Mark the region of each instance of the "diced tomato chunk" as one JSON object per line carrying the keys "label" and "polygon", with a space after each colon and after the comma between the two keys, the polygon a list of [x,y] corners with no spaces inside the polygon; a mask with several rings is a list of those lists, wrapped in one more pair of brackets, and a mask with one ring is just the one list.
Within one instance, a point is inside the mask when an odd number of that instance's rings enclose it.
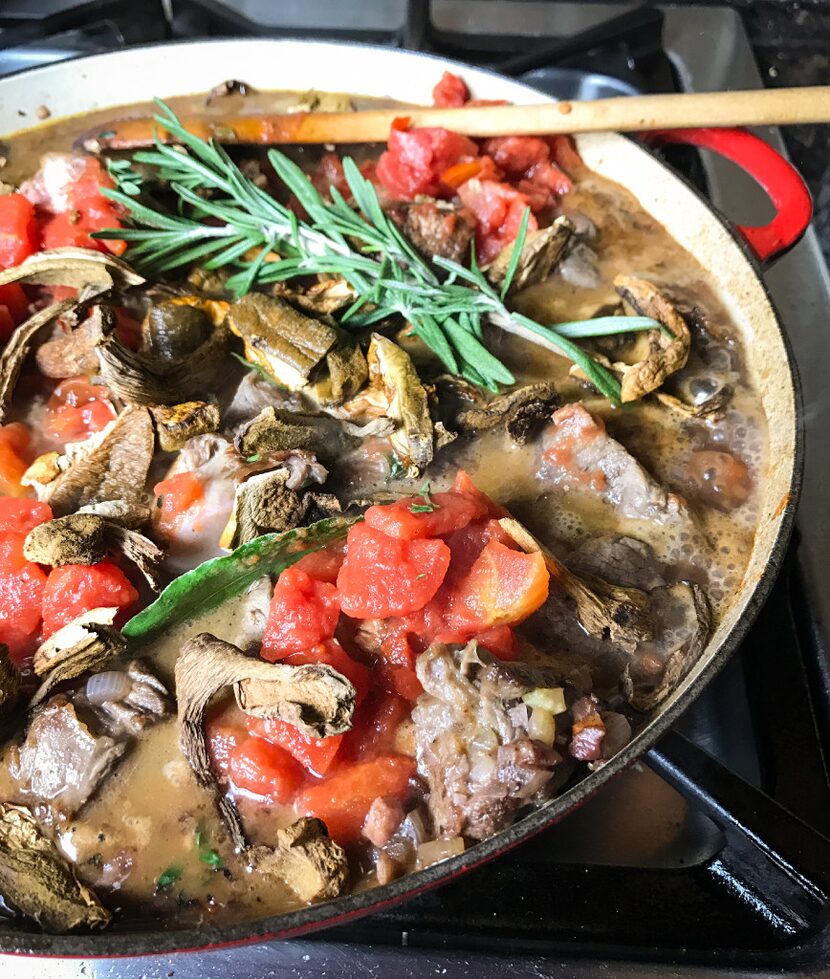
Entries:
{"label": "diced tomato chunk", "polygon": [[236,787],[270,799],[275,802],[289,804],[303,779],[301,768],[287,751],[259,737],[248,736],[232,748],[228,760],[228,774]]}
{"label": "diced tomato chunk", "polygon": [[287,751],[311,774],[319,777],[324,775],[332,765],[344,739],[344,735],[334,735],[324,738],[316,738],[305,734],[292,725],[278,719],[260,719],[249,715],[246,722],[249,733],[265,740]]}
{"label": "diced tomato chunk", "polygon": [[308,553],[297,562],[293,567],[304,572],[320,582],[328,582],[334,584],[345,556],[345,541],[334,543],[322,549]]}
{"label": "diced tomato chunk", "polygon": [[473,481],[467,472],[463,470],[458,470],[454,481],[453,492],[469,496],[486,506],[488,516],[497,519],[508,515],[508,511],[476,487]]}
{"label": "diced tomato chunk", "polygon": [[409,794],[409,780],[415,771],[415,760],[401,755],[387,755],[339,769],[334,775],[318,784],[306,788],[297,798],[296,807],[300,814],[317,817],[325,823],[331,837],[342,845],[356,842],[360,837],[362,827],[372,802],[378,797],[392,797],[403,803]]}
{"label": "diced tomato chunk", "polygon": [[0,286],[0,305],[5,306],[15,324],[19,324],[26,316],[28,309],[29,301],[22,287],[19,283],[8,283],[10,284]]}
{"label": "diced tomato chunk", "polygon": [[[114,184],[98,159],[91,157],[75,157],[59,170],[66,186],[51,188],[53,199],[65,200],[69,207],[59,213],[39,212],[43,248],[74,246],[94,249],[120,255],[126,250],[126,242],[122,240],[98,240],[90,237],[91,232],[120,227],[120,213],[117,205],[101,194],[101,188],[113,189]],[[57,179],[58,167],[52,169],[53,179]]]}
{"label": "diced tomato chunk", "polygon": [[514,625],[524,620],[541,606],[548,596],[549,576],[542,554],[537,553],[528,554],[511,548],[497,540],[489,540],[470,570],[454,592],[447,618],[450,625],[460,628],[474,626],[478,630],[488,629],[499,625]]}
{"label": "diced tomato chunk", "polygon": [[515,635],[510,627],[506,625],[499,625],[478,634],[474,637],[480,645],[503,661],[512,661],[518,658],[519,648]]}
{"label": "diced tomato chunk", "polygon": [[377,163],[376,172],[379,181],[393,197],[410,201],[419,195],[440,196],[442,192],[441,175],[450,167],[466,158],[470,159],[478,156],[478,146],[465,137],[441,128],[429,128],[399,129],[393,127],[390,131],[387,151],[383,153]]}
{"label": "diced tomato chunk", "polygon": [[17,265],[37,251],[40,246],[39,235],[33,204],[19,192],[0,196],[0,269],[6,269]]}
{"label": "diced tomato chunk", "polygon": [[205,735],[209,753],[214,771],[221,777],[229,777],[230,757],[234,749],[248,737],[246,730],[242,725],[223,721],[220,714],[220,719],[206,721]]}
{"label": "diced tomato chunk", "polygon": [[410,540],[433,537],[452,532],[487,514],[487,506],[480,500],[470,495],[448,492],[407,498],[383,505],[375,505],[368,508],[365,514],[365,521],[368,526],[390,537],[405,540]]}
{"label": "diced tomato chunk", "polygon": [[424,692],[421,684],[414,669],[406,667],[390,667],[388,675],[393,690],[403,698],[408,701],[413,702]]}
{"label": "diced tomato chunk", "polygon": [[[469,180],[458,188],[458,194],[463,204],[471,209],[476,215],[476,255],[484,263],[495,258],[506,245],[514,241],[521,225],[524,213],[530,203],[526,195],[507,184],[489,180],[476,179]],[[538,230],[538,223],[531,213],[528,224],[528,231]]]}
{"label": "diced tomato chunk", "polygon": [[446,70],[439,81],[432,90],[433,106],[445,108],[462,106],[470,99],[470,94],[466,84],[459,76]]}
{"label": "diced tomato chunk", "polygon": [[28,465],[26,455],[31,440],[27,427],[21,423],[11,423],[5,426],[0,426],[0,495],[10,497],[17,497],[26,495],[26,487],[22,486],[21,481]]}
{"label": "diced tomato chunk", "polygon": [[368,694],[371,683],[371,676],[368,668],[351,657],[336,640],[330,640],[297,653],[292,654],[286,658],[286,662],[292,665],[300,665],[314,663],[322,663],[330,666],[348,679],[354,687],[356,692],[356,704],[360,704]]}
{"label": "diced tomato chunk", "polygon": [[91,384],[86,377],[77,377],[64,380],[58,385],[47,403],[44,427],[48,435],[63,442],[80,441],[106,427],[116,416],[110,400],[110,392],[105,386]]}
{"label": "diced tomato chunk", "polygon": [[0,532],[11,531],[25,535],[33,528],[52,519],[52,512],[49,506],[45,503],[28,499],[10,498],[3,495],[0,499]]}
{"label": "diced tomato chunk", "polygon": [[571,176],[582,168],[584,164],[575,147],[572,137],[568,135],[555,135],[548,138],[553,161],[567,174]]}
{"label": "diced tomato chunk", "polygon": [[340,603],[335,586],[327,582],[317,581],[304,571],[292,566],[281,573],[275,585],[267,622],[262,641],[261,656],[272,662],[309,648],[333,637],[340,612]]}
{"label": "diced tomato chunk", "polygon": [[338,575],[337,584],[343,611],[354,618],[382,618],[393,615],[403,615],[423,607],[434,595],[442,583],[449,565],[450,551],[444,541],[427,539],[405,540],[391,538],[364,523],[352,527],[348,533],[346,557]]}
{"label": "diced tomato chunk", "polygon": [[115,607],[126,609],[138,600],[138,593],[120,568],[108,561],[93,565],[65,565],[54,569],[50,572],[43,594],[43,608],[44,634],[50,635],[82,613],[98,607]]}
{"label": "diced tomato chunk", "polygon": [[15,662],[20,665],[25,655],[31,651],[41,624],[42,597],[47,579],[45,574],[39,566],[22,558],[22,546],[25,534],[7,534],[0,549],[0,640],[7,645]]}
{"label": "diced tomato chunk", "polygon": [[544,140],[538,137],[524,136],[509,136],[492,138],[485,141],[481,151],[492,156],[496,164],[511,177],[515,178],[524,175],[532,167],[549,159],[550,153],[550,147]]}
{"label": "diced tomato chunk", "polygon": [[181,472],[157,483],[153,489],[156,500],[156,506],[154,512],[154,521],[163,533],[174,531],[191,508],[202,500],[204,496],[203,482],[194,472]]}

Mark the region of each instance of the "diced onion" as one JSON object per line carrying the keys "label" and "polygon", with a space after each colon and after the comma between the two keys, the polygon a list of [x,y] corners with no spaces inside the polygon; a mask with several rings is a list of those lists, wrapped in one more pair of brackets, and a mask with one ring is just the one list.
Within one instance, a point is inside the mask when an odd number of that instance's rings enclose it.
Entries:
{"label": "diced onion", "polygon": [[554,716],[551,712],[540,707],[534,707],[532,711],[528,731],[529,735],[532,739],[540,741],[546,745],[552,746],[554,742],[556,734],[556,724]]}
{"label": "diced onion", "polygon": [[552,687],[544,688],[540,687],[530,691],[522,697],[523,701],[530,707],[543,709],[554,715],[564,713],[567,709],[565,701],[564,691],[562,687]]}
{"label": "diced onion", "polygon": [[418,809],[413,809],[404,819],[398,831],[400,836],[410,839],[416,847],[425,841],[428,835],[423,819],[422,815]]}
{"label": "diced onion", "polygon": [[487,751],[497,750],[499,743],[498,738],[495,731],[489,727],[480,727],[476,728],[474,736],[471,743],[474,747]]}
{"label": "diced onion", "polygon": [[528,706],[524,703],[520,703],[508,710],[508,716],[514,727],[527,729],[529,722],[529,713]]}
{"label": "diced onion", "polygon": [[418,847],[417,854],[417,869],[422,869],[450,857],[464,852],[465,846],[462,836],[449,839],[440,839],[427,842]]}
{"label": "diced onion", "polygon": [[490,779],[496,771],[496,760],[494,754],[490,752],[473,749],[468,752],[468,756],[470,760],[470,779],[472,782],[481,783]]}
{"label": "diced onion", "polygon": [[89,676],[86,686],[86,696],[91,705],[98,706],[110,701],[118,701],[129,694],[133,683],[127,672],[120,671],[106,671]]}

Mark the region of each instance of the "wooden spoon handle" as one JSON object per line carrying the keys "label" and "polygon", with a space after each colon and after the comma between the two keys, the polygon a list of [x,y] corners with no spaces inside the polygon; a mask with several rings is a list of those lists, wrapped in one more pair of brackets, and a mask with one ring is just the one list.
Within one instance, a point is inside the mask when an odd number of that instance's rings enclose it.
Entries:
{"label": "wooden spoon handle", "polygon": [[[300,143],[354,143],[386,141],[392,123],[403,116],[411,126],[443,127],[465,135],[483,137],[508,135],[574,133],[598,131],[639,131],[710,126],[782,125],[830,122],[830,86],[725,92],[635,96],[599,100],[520,105],[473,106],[453,109],[407,107],[354,112],[267,114],[227,116],[196,115],[183,117],[181,121],[192,134],[226,143],[271,144]],[[87,134],[82,143],[88,148],[126,149],[150,144],[156,131],[165,138],[170,138],[152,119],[138,117],[102,126],[101,131]]]}

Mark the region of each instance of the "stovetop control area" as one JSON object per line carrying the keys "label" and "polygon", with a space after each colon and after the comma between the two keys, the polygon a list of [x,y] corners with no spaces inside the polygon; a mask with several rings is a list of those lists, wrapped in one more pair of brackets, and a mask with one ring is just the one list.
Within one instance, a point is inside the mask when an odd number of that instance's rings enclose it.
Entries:
{"label": "stovetop control area", "polygon": [[[830,789],[825,758],[830,743],[829,662],[822,623],[830,620],[820,574],[830,558],[830,529],[820,483],[830,464],[830,406],[823,393],[830,357],[819,329],[830,306],[830,284],[812,231],[766,278],[794,347],[804,388],[808,467],[799,524],[782,576],[743,646],[670,734],[644,761],[603,788],[588,804],[533,841],[456,881],[397,907],[303,940],[179,956],[83,963],[88,977],[373,976],[579,976],[754,975],[805,974],[830,960],[830,934],[826,929],[830,867]],[[170,0],[141,4],[110,0],[8,0],[0,8],[0,75],[74,55],[175,38],[240,35],[308,36],[369,42],[426,50],[503,72],[560,98],[590,98],[637,93],[758,87],[762,83],[740,17],[729,8],[690,5],[667,8],[525,0],[374,0],[354,5],[335,0]],[[734,172],[689,150],[675,150],[669,161],[709,194],[715,206],[747,223],[762,204],[755,190]],[[75,976],[78,963],[14,962],[14,975]],[[763,134],[780,147],[779,133]]]}

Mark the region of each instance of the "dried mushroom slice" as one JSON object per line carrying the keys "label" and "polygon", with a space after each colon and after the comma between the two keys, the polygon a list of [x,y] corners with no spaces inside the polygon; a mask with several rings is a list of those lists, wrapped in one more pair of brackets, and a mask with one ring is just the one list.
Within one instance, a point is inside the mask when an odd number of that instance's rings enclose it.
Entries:
{"label": "dried mushroom slice", "polygon": [[14,711],[20,699],[21,687],[21,676],[18,669],[11,659],[8,646],[4,643],[0,643],[0,730],[4,723]]}
{"label": "dried mushroom slice", "polygon": [[[272,405],[262,409],[258,415],[238,428],[234,440],[235,447],[244,460],[254,456],[263,456],[273,452],[283,452],[297,449],[302,450],[313,451],[321,446],[320,432],[310,426],[295,423],[289,420],[283,420]],[[291,413],[285,413],[286,419],[291,419]]]}
{"label": "dried mushroom slice", "polygon": [[258,293],[249,293],[231,305],[228,311],[227,321],[232,331],[243,340],[245,357],[265,371],[271,378],[293,390],[297,390],[307,385],[312,373],[338,341],[338,329],[300,313],[287,302]]}
{"label": "dried mushroom slice", "polygon": [[621,678],[621,687],[628,703],[636,710],[643,712],[650,711],[663,701],[677,686],[703,651],[712,632],[712,611],[705,593],[696,583],[683,581],[658,589],[651,593],[656,601],[665,605],[671,618],[672,628],[664,631],[676,648],[668,650],[668,656],[656,682],[638,675],[637,660],[628,664]]}
{"label": "dried mushroom slice", "polygon": [[356,395],[368,379],[368,366],[366,358],[358,344],[342,330],[340,340],[326,355],[327,376],[315,386],[315,394],[320,403],[325,406],[339,405]]}
{"label": "dried mushroom slice", "polygon": [[284,467],[272,471],[252,475],[239,484],[236,488],[232,515],[219,541],[221,547],[232,549],[267,532],[290,530],[300,525],[305,518],[312,502],[308,494],[301,494],[287,487],[290,476],[290,471]]}
{"label": "dried mushroom slice", "polygon": [[[516,292],[547,279],[564,254],[574,231],[574,226],[570,219],[561,215],[549,227],[531,232],[527,234],[510,287],[510,293]],[[514,245],[510,244],[504,248],[486,270],[487,278],[499,287],[503,283],[512,259]]]}
{"label": "dried mushroom slice", "polygon": [[221,325],[213,328],[206,340],[190,353],[171,359],[154,356],[131,350],[114,334],[104,338],[97,348],[100,374],[107,387],[127,403],[138,405],[168,405],[178,403],[185,399],[198,397],[211,388],[227,361],[231,338],[227,329]]}
{"label": "dried mushroom slice", "polygon": [[238,648],[206,632],[192,638],[184,644],[176,663],[175,676],[181,748],[199,782],[214,793],[219,811],[227,824],[235,846],[241,850],[247,845],[240,817],[235,807],[219,790],[213,775],[203,729],[203,714],[211,698],[223,687],[233,686],[240,709],[259,717],[277,718],[294,725],[303,733],[317,738],[342,733],[351,727],[356,690],[347,679],[330,667],[322,664],[294,666],[247,657]]}
{"label": "dried mushroom slice", "polygon": [[118,259],[100,252],[79,248],[63,248],[39,253],[28,258],[18,266],[0,272],[0,286],[16,282],[29,284],[70,286],[79,289],[76,296],[52,304],[36,313],[16,328],[0,356],[0,423],[4,420],[21,370],[36,334],[59,317],[83,306],[116,286],[121,287],[141,284],[144,280]]}
{"label": "dried mushroom slice", "polygon": [[433,426],[429,410],[427,393],[408,355],[401,347],[376,332],[372,337],[368,353],[370,387],[383,405],[383,414],[397,424],[390,439],[395,453],[407,470],[407,476],[417,477],[433,459]]}
{"label": "dried mushroom slice", "polygon": [[79,325],[70,331],[40,345],[35,355],[38,368],[41,373],[50,378],[61,379],[97,373],[98,365],[97,346],[115,327],[116,319],[112,310],[108,307],[97,305],[92,308],[88,317]]}
{"label": "dried mushroom slice", "polygon": [[208,315],[199,305],[179,304],[169,300],[151,307],[148,312],[141,326],[142,352],[150,357],[170,361],[187,357],[207,341],[212,331],[212,324]]}
{"label": "dried mushroom slice", "polygon": [[107,554],[106,523],[102,517],[89,513],[76,513],[53,519],[37,526],[30,531],[24,541],[24,556],[30,561],[55,567],[71,564],[93,565],[102,561]]}
{"label": "dried mushroom slice", "polygon": [[321,820],[313,818],[301,818],[288,827],[277,831],[275,848],[256,846],[249,849],[247,856],[252,870],[279,877],[291,888],[300,900],[307,902],[326,900],[336,897],[344,888],[348,878],[348,863],[344,849],[329,838],[325,825]]}
{"label": "dried mushroom slice", "polygon": [[119,552],[136,566],[151,588],[155,591],[159,591],[161,586],[160,567],[165,552],[150,539],[137,531],[114,523],[106,522],[105,537],[109,549]]}
{"label": "dried mushroom slice", "polygon": [[34,673],[43,681],[30,702],[30,707],[40,703],[58,683],[75,678],[89,672],[97,672],[126,650],[127,643],[118,630],[111,626],[118,608],[98,608],[82,614],[56,632],[41,644],[35,652],[33,664]]}
{"label": "dried mushroom slice", "polygon": [[155,425],[159,447],[162,451],[169,452],[179,451],[189,439],[199,435],[217,432],[221,424],[221,417],[218,405],[202,401],[189,401],[170,406],[162,405],[154,406],[150,409]]}
{"label": "dried mushroom slice", "polygon": [[669,337],[661,330],[655,330],[648,333],[649,352],[644,360],[624,368],[621,383],[621,399],[623,403],[637,400],[660,387],[668,377],[685,366],[688,358],[691,344],[691,334],[683,317],[665,295],[652,283],[647,280],[625,275],[618,275],[614,281],[615,288],[624,301],[639,315],[648,316],[660,322],[669,332]]}
{"label": "dried mushroom slice", "polygon": [[0,803],[0,893],[5,901],[36,922],[48,932],[61,933],[81,928],[101,928],[108,924],[111,916],[91,890],[77,880],[70,865],[59,853],[54,843],[42,834],[34,817],[27,808]]}
{"label": "dried mushroom slice", "polygon": [[273,294],[299,308],[318,316],[328,316],[352,304],[359,297],[356,291],[342,276],[318,282],[306,288],[295,288],[284,282],[276,283],[273,288]]}
{"label": "dried mushroom slice", "polygon": [[632,653],[642,641],[652,637],[653,625],[647,612],[648,595],[640,589],[616,585],[595,577],[583,579],[572,572],[513,518],[502,518],[499,523],[521,549],[528,553],[541,552],[549,571],[557,583],[575,604],[579,621],[589,635],[608,640]]}
{"label": "dried mushroom slice", "polygon": [[144,500],[147,476],[155,448],[155,435],[151,417],[147,408],[129,407],[114,421],[94,448],[71,464],[46,486],[45,498],[56,515],[68,514],[87,504],[115,500],[121,500],[130,503],[140,503]]}
{"label": "dried mushroom slice", "polygon": [[90,513],[101,517],[111,524],[116,524],[128,529],[137,530],[149,522],[151,515],[150,507],[141,503],[133,503],[122,500],[108,500],[86,505],[78,509],[78,513]]}
{"label": "dried mushroom slice", "polygon": [[539,382],[520,387],[515,390],[495,397],[483,403],[460,411],[454,421],[455,426],[462,432],[474,433],[492,429],[502,424],[512,439],[520,444],[526,444],[550,418],[552,411],[561,403],[553,382]]}
{"label": "dried mushroom slice", "polygon": [[730,385],[725,385],[712,396],[696,404],[689,403],[675,396],[662,391],[655,392],[656,399],[664,406],[686,418],[696,419],[705,418],[715,421],[722,417],[732,398],[734,390]]}

